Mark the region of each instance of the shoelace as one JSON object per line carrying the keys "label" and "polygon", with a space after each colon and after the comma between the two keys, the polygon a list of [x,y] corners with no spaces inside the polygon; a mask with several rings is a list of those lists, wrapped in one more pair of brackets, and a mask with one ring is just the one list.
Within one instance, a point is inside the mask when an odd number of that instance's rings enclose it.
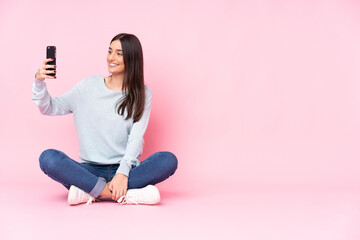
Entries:
{"label": "shoelace", "polygon": [[137,201],[134,200],[129,197],[125,196],[123,196],[119,198],[117,202],[118,202],[118,203],[123,205],[129,203],[127,202],[132,203],[133,203],[137,205],[139,205]]}
{"label": "shoelace", "polygon": [[93,201],[95,201],[95,198],[91,196],[90,197],[88,201],[87,201],[86,205],[92,204]]}

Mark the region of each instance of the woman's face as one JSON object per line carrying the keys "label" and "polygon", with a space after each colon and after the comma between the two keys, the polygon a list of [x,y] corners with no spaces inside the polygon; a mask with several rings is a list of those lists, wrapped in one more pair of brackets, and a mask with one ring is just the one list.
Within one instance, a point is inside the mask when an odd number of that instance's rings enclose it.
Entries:
{"label": "woman's face", "polygon": [[123,55],[122,46],[120,40],[116,40],[112,42],[111,42],[108,53],[107,58],[108,69],[109,73],[114,74],[123,74],[124,72],[124,68]]}

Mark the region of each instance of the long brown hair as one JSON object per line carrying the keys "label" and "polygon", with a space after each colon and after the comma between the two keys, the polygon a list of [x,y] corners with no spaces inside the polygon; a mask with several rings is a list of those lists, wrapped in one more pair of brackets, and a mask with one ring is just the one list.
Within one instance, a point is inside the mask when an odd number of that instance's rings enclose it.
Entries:
{"label": "long brown hair", "polygon": [[116,40],[120,40],[122,47],[123,56],[124,64],[124,78],[122,86],[122,90],[127,90],[122,98],[117,101],[115,107],[118,114],[123,115],[126,108],[127,113],[126,120],[132,117],[134,123],[140,120],[144,110],[145,102],[145,87],[144,83],[143,62],[143,54],[141,45],[139,39],[133,34],[122,33],[117,35],[111,40],[110,44]]}

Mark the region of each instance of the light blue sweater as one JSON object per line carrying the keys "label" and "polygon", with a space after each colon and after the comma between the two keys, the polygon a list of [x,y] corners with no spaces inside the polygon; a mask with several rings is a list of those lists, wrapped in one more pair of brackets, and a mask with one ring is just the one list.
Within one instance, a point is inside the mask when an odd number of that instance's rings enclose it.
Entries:
{"label": "light blue sweater", "polygon": [[73,113],[74,120],[78,136],[81,162],[86,162],[96,164],[120,164],[117,172],[128,176],[131,168],[138,166],[140,162],[138,159],[142,153],[144,142],[143,136],[146,130],[150,116],[152,95],[151,89],[145,85],[145,105],[144,112],[139,122],[133,123],[133,118],[126,120],[127,110],[123,116],[116,113],[115,103],[123,96],[124,92],[110,90],[105,84],[103,76],[97,75],[92,75],[84,79],[74,86],[71,90],[60,96],[52,98],[48,92],[45,81],[35,80],[32,87],[33,93],[32,99],[38,106],[41,113],[45,115],[61,115]]}

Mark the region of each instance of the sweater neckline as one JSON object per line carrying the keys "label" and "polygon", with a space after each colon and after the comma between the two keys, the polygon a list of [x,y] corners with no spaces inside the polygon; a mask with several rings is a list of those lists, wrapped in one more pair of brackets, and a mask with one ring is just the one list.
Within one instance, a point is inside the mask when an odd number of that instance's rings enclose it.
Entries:
{"label": "sweater neckline", "polygon": [[102,84],[105,89],[109,92],[114,93],[122,93],[127,92],[127,90],[123,91],[119,91],[110,89],[106,86],[106,81],[104,76],[103,79],[103,84]]}

